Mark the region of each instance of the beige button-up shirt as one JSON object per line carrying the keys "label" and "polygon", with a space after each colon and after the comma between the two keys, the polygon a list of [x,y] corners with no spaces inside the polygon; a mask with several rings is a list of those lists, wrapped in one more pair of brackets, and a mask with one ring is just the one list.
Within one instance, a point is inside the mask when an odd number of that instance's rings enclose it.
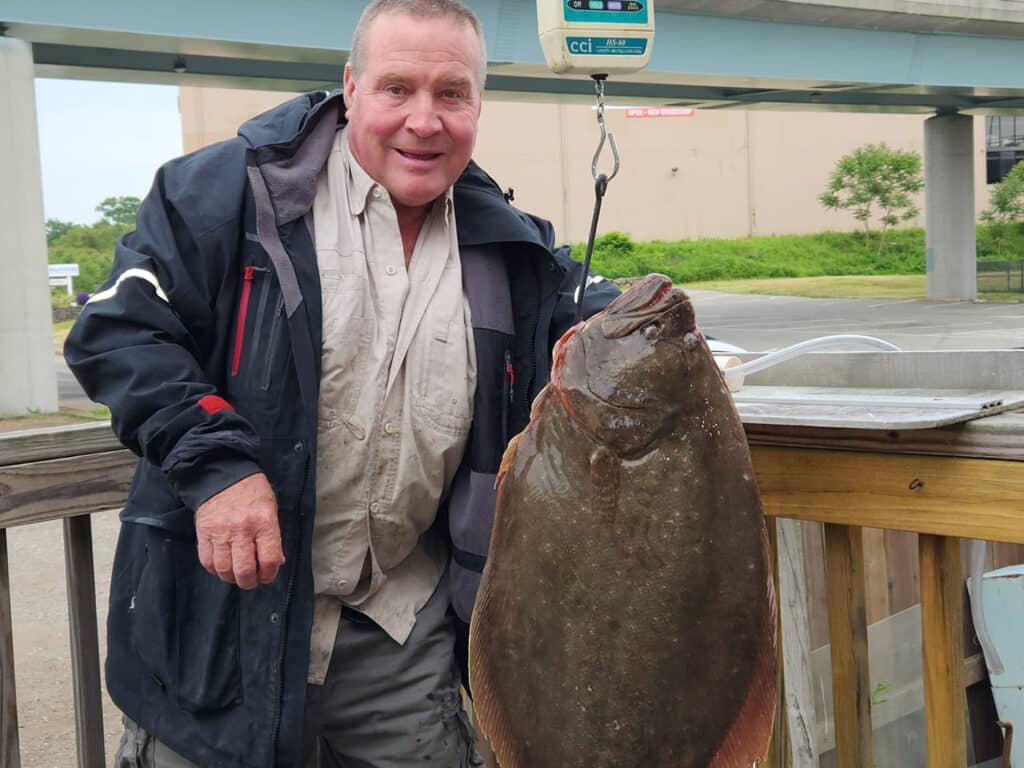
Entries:
{"label": "beige button-up shirt", "polygon": [[448,559],[445,544],[427,532],[464,452],[472,415],[476,365],[468,303],[464,296],[451,189],[434,203],[424,223],[407,269],[395,210],[387,191],[362,170],[350,153],[343,128],[318,179],[313,214],[323,313],[322,377],[319,404],[317,468],[317,504],[312,560],[316,598],[309,673],[310,682],[322,684],[329,664],[343,604],[354,607],[377,622],[394,640],[404,644],[415,622],[415,615],[434,591]]}

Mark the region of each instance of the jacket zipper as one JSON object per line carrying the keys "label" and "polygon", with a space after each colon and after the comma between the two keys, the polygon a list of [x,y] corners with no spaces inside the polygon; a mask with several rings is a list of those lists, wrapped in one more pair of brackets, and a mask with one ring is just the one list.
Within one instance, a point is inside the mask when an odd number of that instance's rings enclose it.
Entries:
{"label": "jacket zipper", "polygon": [[242,354],[245,334],[245,327],[249,302],[256,271],[266,272],[266,268],[258,268],[253,265],[248,265],[244,267],[243,278],[243,286],[238,311],[235,344],[231,370],[231,376],[237,376]]}
{"label": "jacket zipper", "polygon": [[[265,278],[261,280],[259,294],[259,299],[253,332],[251,336],[251,342],[248,356],[250,360],[258,360],[261,342],[263,336],[262,329],[270,291],[270,281]],[[254,268],[255,271],[261,271],[257,268]]]}
{"label": "jacket zipper", "polygon": [[266,358],[267,362],[262,379],[259,383],[260,390],[267,391],[270,387],[272,371],[276,369],[273,364],[275,355],[279,344],[279,335],[280,326],[284,313],[284,298],[282,294],[279,298],[273,311],[273,318],[270,331],[270,338]]}
{"label": "jacket zipper", "polygon": [[504,354],[505,368],[503,375],[503,390],[502,409],[501,428],[502,442],[503,446],[507,446],[509,439],[509,425],[510,413],[513,402],[514,392],[514,370],[512,362],[512,354],[510,349],[506,349]]}
{"label": "jacket zipper", "polygon": [[[274,708],[270,744],[270,759],[272,765],[276,756],[276,747],[281,718],[281,679],[283,675],[283,667],[286,653],[288,620],[287,615],[294,587],[295,575],[298,565],[297,561],[290,570],[285,598],[280,615],[281,637],[276,669],[276,675],[273,681],[273,694]],[[296,561],[300,555],[302,546],[303,528],[302,496],[309,481],[311,458],[307,453],[303,479],[298,504],[299,529],[297,537],[299,543]]]}

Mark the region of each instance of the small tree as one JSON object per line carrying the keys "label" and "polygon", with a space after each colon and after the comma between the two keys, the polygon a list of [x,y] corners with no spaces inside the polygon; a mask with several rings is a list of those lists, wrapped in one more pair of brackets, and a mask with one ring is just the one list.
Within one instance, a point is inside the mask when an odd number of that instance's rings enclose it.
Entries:
{"label": "small tree", "polygon": [[991,227],[993,239],[995,242],[997,255],[1001,255],[1002,247],[1005,239],[1006,227],[1012,223],[1024,221],[1024,162],[1018,162],[1003,180],[991,187],[990,206],[981,213],[980,218]]}
{"label": "small tree", "polygon": [[819,201],[828,209],[849,209],[864,226],[865,244],[870,240],[872,215],[877,214],[881,223],[881,235],[878,248],[879,253],[883,252],[887,230],[917,215],[918,209],[914,204],[912,196],[924,187],[920,157],[917,152],[893,149],[883,143],[865,145],[842,157],[838,162],[831,176],[826,191],[819,196]]}
{"label": "small tree", "polygon": [[105,199],[96,207],[96,211],[102,214],[102,220],[110,224],[131,227],[135,226],[136,218],[141,201],[138,197],[130,196],[123,196],[119,197],[109,197]]}
{"label": "small tree", "polygon": [[47,243],[50,244],[68,232],[75,224],[71,222],[51,218],[45,220],[47,236]]}

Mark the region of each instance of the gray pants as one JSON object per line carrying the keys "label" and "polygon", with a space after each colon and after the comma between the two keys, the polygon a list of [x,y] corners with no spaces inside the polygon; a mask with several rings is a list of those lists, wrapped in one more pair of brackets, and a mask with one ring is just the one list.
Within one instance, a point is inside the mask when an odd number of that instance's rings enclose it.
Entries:
{"label": "gray pants", "polygon": [[[307,755],[302,764],[319,768],[407,768],[430,765],[440,768],[474,768],[485,765],[475,750],[474,739],[461,704],[454,652],[454,632],[451,619],[446,613],[449,600],[447,573],[428,603],[419,611],[414,629],[404,646],[396,643],[371,620],[347,611],[343,614],[324,686],[307,686],[304,741]],[[115,768],[197,768],[126,718],[125,729],[115,760]]]}

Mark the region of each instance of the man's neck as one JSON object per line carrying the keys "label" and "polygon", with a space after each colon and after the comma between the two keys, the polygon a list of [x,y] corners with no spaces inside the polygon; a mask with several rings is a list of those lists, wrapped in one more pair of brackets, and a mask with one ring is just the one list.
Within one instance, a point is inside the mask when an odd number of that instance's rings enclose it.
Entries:
{"label": "man's neck", "polygon": [[395,206],[403,247],[405,263],[408,269],[414,248],[431,205],[427,205],[415,207]]}

